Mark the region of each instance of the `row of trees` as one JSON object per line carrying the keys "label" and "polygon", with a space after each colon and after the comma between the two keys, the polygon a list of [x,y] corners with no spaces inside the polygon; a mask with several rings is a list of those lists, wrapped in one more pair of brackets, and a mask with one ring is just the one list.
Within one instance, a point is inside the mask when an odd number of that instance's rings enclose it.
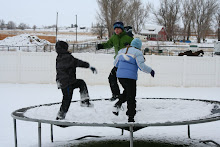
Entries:
{"label": "row of trees", "polygon": [[[17,26],[15,22],[11,21],[8,21],[8,23],[5,23],[5,21],[1,19],[0,22],[0,28],[1,30],[6,29],[11,29],[9,30],[13,29],[11,30],[15,29],[19,29],[23,30],[25,29],[29,29],[32,27],[28,27],[30,26],[24,23],[21,23]],[[35,30],[37,27],[35,24],[32,28]]]}
{"label": "row of trees", "polygon": [[[175,0],[162,0],[164,1],[160,1],[160,6],[159,10],[154,10],[153,13],[156,18],[156,22],[161,25],[165,26],[167,31],[168,36],[168,40],[173,40],[176,32],[174,31],[181,27],[180,26],[179,22],[181,21],[183,26],[180,32],[183,37],[184,40],[189,40],[189,38],[191,34],[191,31],[195,33],[197,37],[197,42],[200,43],[200,40],[205,38],[208,32],[213,28],[216,29],[212,31],[217,31],[217,27],[215,27],[216,23],[217,25],[216,16],[220,14],[219,5],[218,1],[214,0],[181,0],[183,1]],[[219,14],[215,12],[219,11]]]}
{"label": "row of trees", "polygon": [[97,18],[98,26],[100,26],[103,28],[105,25],[108,31],[108,35],[109,37],[112,35],[113,29],[112,25],[113,27],[114,22],[119,21],[125,22],[124,23],[125,25],[129,25],[133,27],[133,30],[135,33],[140,32],[141,28],[145,23],[146,18],[150,15],[149,14],[151,6],[150,4],[147,4],[145,7],[140,0],[97,0],[98,5],[100,10],[100,13],[98,13]]}
{"label": "row of trees", "polygon": [[150,13],[153,17],[153,21],[160,25],[164,26],[166,28],[168,40],[174,40],[176,36],[183,36],[183,40],[188,40],[192,32],[196,34],[198,43],[201,39],[205,39],[206,35],[210,30],[217,31],[220,24],[220,2],[215,0],[160,0],[160,4],[158,9],[154,9],[152,4],[148,3],[144,5],[140,0],[97,0],[100,11],[97,16],[98,26],[105,26],[107,29],[109,38],[112,34],[113,30],[112,24],[116,21],[123,21],[125,25],[129,25],[133,27],[134,33],[138,33],[141,31],[142,27],[149,19]]}

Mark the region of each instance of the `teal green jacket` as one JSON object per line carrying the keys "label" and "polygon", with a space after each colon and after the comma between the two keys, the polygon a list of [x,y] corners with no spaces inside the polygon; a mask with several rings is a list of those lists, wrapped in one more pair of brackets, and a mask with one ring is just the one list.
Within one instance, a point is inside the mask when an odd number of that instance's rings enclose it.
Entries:
{"label": "teal green jacket", "polygon": [[113,34],[112,36],[107,42],[102,44],[104,48],[104,49],[111,48],[114,46],[115,52],[115,54],[114,59],[117,55],[119,50],[126,47],[129,44],[131,44],[131,42],[133,39],[132,37],[128,36],[126,32],[124,30],[121,34],[117,35],[114,32],[114,36]]}

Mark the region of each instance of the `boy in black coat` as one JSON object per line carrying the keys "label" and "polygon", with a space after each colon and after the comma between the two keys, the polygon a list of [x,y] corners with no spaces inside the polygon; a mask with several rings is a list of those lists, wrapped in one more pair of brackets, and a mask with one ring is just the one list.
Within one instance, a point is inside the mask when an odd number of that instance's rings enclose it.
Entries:
{"label": "boy in black coat", "polygon": [[76,68],[78,67],[89,68],[91,69],[93,73],[97,73],[96,69],[94,67],[90,67],[89,63],[83,61],[73,57],[68,51],[68,45],[66,42],[62,41],[58,41],[56,44],[56,51],[58,55],[57,54],[56,63],[56,70],[57,74],[56,77],[56,81],[58,86],[59,87],[57,88],[62,90],[63,96],[62,104],[58,113],[56,119],[59,120],[65,119],[65,117],[70,105],[73,93],[74,88],[79,88],[80,90],[81,104],[79,104],[83,107],[91,107],[94,105],[89,102],[89,96],[87,86],[84,80],[80,79],[76,79]]}

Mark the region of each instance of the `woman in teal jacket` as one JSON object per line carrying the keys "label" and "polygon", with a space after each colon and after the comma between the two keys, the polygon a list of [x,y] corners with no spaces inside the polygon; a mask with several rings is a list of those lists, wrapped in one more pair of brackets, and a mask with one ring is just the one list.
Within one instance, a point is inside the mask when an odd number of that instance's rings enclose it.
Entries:
{"label": "woman in teal jacket", "polygon": [[[123,23],[121,22],[115,22],[113,26],[114,28],[114,33],[112,37],[106,42],[108,43],[98,44],[96,48],[97,50],[101,49],[105,49],[114,47],[115,51],[115,54],[114,59],[117,55],[119,50],[126,47],[127,45],[131,45],[130,44],[133,39],[133,37],[131,37],[125,32]],[[117,68],[115,67],[114,66],[108,78],[109,80],[110,87],[112,92],[112,98],[109,100],[113,101],[119,98],[120,94],[119,86],[118,86],[116,74]]]}

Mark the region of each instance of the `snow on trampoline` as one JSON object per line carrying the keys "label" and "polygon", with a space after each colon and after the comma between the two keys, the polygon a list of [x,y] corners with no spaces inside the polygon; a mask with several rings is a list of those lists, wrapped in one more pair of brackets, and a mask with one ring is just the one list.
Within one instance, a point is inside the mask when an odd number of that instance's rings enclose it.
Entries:
{"label": "snow on trampoline", "polygon": [[[218,103],[194,100],[178,99],[144,99],[137,98],[137,113],[135,117],[135,123],[145,124],[164,123],[169,123],[189,121],[205,119],[213,117],[219,117],[220,115],[219,111],[220,107],[220,104]],[[126,113],[127,107],[126,102],[122,105],[124,109],[119,112],[119,116],[115,116],[112,112],[113,106],[115,103],[108,100],[100,99],[102,100],[93,100],[94,107],[91,108],[87,107],[80,107],[80,101],[73,101],[71,104],[68,112],[65,119],[60,121],[68,122],[87,123],[98,123],[102,124],[105,123],[109,124],[116,123],[120,124],[121,123],[127,123],[127,118]],[[30,108],[24,114],[24,116],[29,118],[34,119],[48,120],[55,121],[56,116],[61,104],[44,105]]]}

